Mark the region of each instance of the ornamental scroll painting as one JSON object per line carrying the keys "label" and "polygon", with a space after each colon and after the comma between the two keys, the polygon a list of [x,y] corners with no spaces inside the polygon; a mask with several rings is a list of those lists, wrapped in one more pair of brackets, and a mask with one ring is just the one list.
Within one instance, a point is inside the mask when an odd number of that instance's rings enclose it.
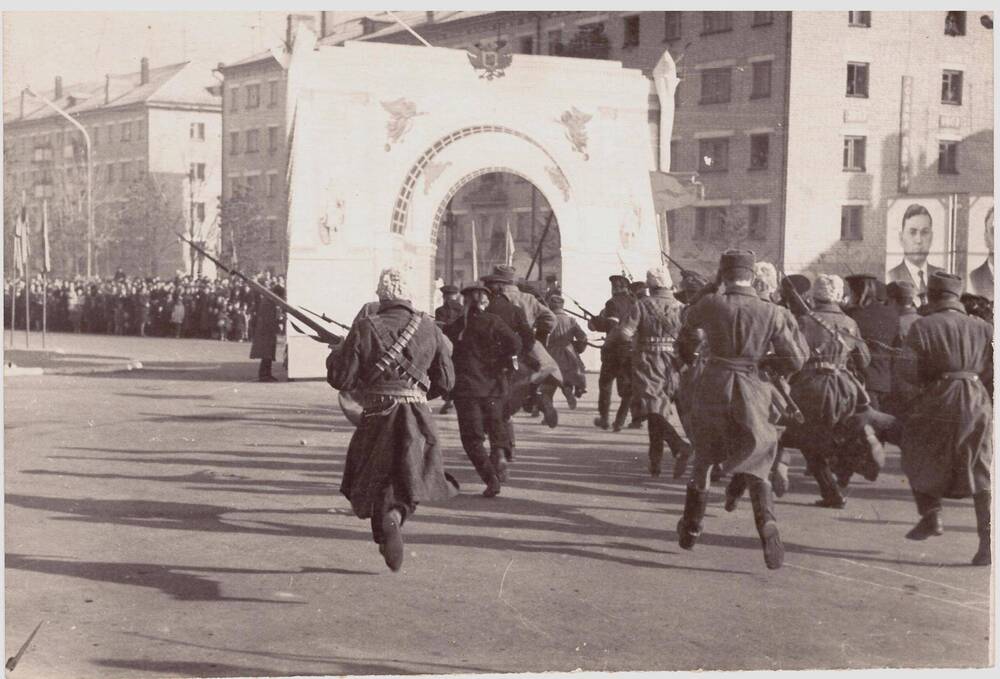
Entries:
{"label": "ornamental scroll painting", "polygon": [[563,112],[558,122],[560,122],[565,128],[565,138],[570,141],[574,151],[581,153],[585,160],[589,160],[589,155],[587,151],[588,137],[586,126],[593,116],[582,112],[574,106],[570,109]]}
{"label": "ornamental scroll painting", "polygon": [[386,152],[390,151],[393,144],[400,143],[413,124],[412,119],[420,115],[426,115],[426,112],[418,112],[413,101],[404,98],[400,98],[392,101],[385,101],[379,102],[384,110],[389,113],[389,119],[386,124],[387,138],[384,148]]}
{"label": "ornamental scroll painting", "polygon": [[567,180],[560,168],[553,166],[546,166],[545,170],[551,180],[560,191],[565,202],[569,202],[570,198],[570,188]]}

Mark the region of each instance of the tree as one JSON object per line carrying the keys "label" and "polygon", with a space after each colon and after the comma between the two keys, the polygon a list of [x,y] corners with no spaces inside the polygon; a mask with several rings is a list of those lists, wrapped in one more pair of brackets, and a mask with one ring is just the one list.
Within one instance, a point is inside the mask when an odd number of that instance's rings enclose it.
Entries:
{"label": "tree", "polygon": [[[119,253],[118,260],[139,269],[136,273],[154,276],[176,270],[179,248],[176,233],[183,230],[185,222],[178,199],[170,200],[180,191],[179,182],[168,176],[147,175],[131,182],[125,189],[123,200],[112,209],[113,235],[118,243]],[[173,256],[168,255],[173,250]]]}
{"label": "tree", "polygon": [[607,59],[610,55],[610,42],[604,31],[604,23],[579,26],[577,31],[571,38],[564,51],[563,56],[570,57],[596,59]]}
{"label": "tree", "polygon": [[262,214],[263,210],[256,195],[246,185],[237,185],[230,196],[221,200],[219,221],[221,233],[221,259],[231,266],[241,267],[254,271],[258,266],[259,255],[256,251],[258,244],[266,242],[268,225]]}

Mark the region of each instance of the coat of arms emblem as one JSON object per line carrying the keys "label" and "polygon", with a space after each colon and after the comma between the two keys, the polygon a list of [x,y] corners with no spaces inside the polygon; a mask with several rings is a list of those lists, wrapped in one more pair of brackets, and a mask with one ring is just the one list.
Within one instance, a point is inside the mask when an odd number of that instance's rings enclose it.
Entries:
{"label": "coat of arms emblem", "polygon": [[467,48],[468,56],[470,63],[476,71],[481,71],[478,78],[490,80],[505,76],[505,69],[512,64],[512,55],[504,49],[507,43],[501,40],[496,42],[493,47],[483,47],[480,43],[476,43],[472,48]]}

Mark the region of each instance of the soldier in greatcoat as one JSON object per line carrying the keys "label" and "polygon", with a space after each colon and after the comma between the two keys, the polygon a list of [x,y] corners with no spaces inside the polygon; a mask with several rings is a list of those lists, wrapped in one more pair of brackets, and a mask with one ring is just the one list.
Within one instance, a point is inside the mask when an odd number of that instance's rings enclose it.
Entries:
{"label": "soldier in greatcoat", "polygon": [[[580,327],[575,319],[565,311],[563,296],[556,294],[551,294],[548,299],[548,305],[555,315],[556,323],[547,340],[547,350],[558,365],[563,378],[562,391],[571,410],[577,406],[577,398],[586,392],[586,380],[585,367],[580,357],[587,346],[587,335]],[[541,390],[546,393],[546,397],[551,400],[557,387],[550,383],[543,383]]]}
{"label": "soldier in greatcoat", "polygon": [[613,275],[608,278],[611,284],[612,296],[608,299],[600,313],[588,320],[588,328],[593,331],[606,333],[606,338],[601,350],[601,366],[598,381],[598,416],[594,421],[595,426],[606,430],[613,427],[609,419],[613,386],[617,385],[617,392],[621,401],[614,422],[615,430],[621,430],[628,412],[631,389],[630,385],[632,344],[619,334],[612,332],[630,313],[635,301],[628,289],[629,281],[624,275]]}
{"label": "soldier in greatcoat", "polygon": [[[443,304],[435,309],[435,320],[439,327],[443,328],[450,324],[462,316],[464,312],[464,308],[459,296],[459,288],[452,284],[446,284],[440,288],[443,298]],[[439,411],[440,414],[445,414],[449,412],[452,406],[452,402],[450,397],[445,397],[442,405]]]}
{"label": "soldier in greatcoat", "polygon": [[[280,317],[281,311],[275,303],[267,296],[261,294],[257,307],[254,332],[250,354],[250,359],[259,359],[258,382],[277,382],[272,373],[272,365],[276,357],[277,337],[280,327]],[[272,291],[280,297],[284,297],[284,289],[280,286],[276,286]]]}
{"label": "soldier in greatcoat", "polygon": [[854,320],[844,313],[837,302],[840,295],[832,276],[820,274],[813,285],[813,309],[798,317],[799,326],[811,352],[804,366],[790,381],[790,396],[804,415],[804,423],[789,423],[783,442],[800,450],[818,484],[821,496],[817,506],[841,508],[846,504],[831,469],[831,462],[838,469],[846,469],[847,478],[856,470],[860,471],[870,480],[875,480],[884,462],[884,453],[873,429],[863,430],[851,425],[851,417],[866,400],[863,387],[851,373],[850,368],[862,370],[870,363],[870,353]]}
{"label": "soldier in greatcoat", "polygon": [[993,372],[992,326],[978,318],[969,316],[959,300],[964,285],[960,276],[934,271],[927,282],[928,308],[922,317],[913,322],[906,339],[905,349],[913,358],[906,378],[920,388],[903,425],[900,443],[903,470],[909,481],[921,519],[906,537],[919,540],[942,534],[941,499],[973,497],[979,538],[979,548],[973,559],[974,566],[991,564],[990,539],[991,467],[993,450],[992,403],[982,380]]}
{"label": "soldier in greatcoat", "polygon": [[754,258],[753,252],[736,250],[722,253],[719,272],[722,288],[703,297],[687,311],[684,337],[697,336],[696,329],[704,330],[709,354],[704,370],[694,385],[694,401],[698,405],[691,414],[695,453],[694,469],[688,485],[684,511],[677,527],[679,545],[685,549],[692,549],[701,532],[707,501],[712,464],[721,464],[725,472],[747,475],[755,522],[768,569],[781,568],[784,554],[774,510],[773,493],[768,479],[777,451],[777,434],[772,413],[772,385],[761,376],[761,363],[766,357],[771,369],[781,374],[792,374],[804,365],[808,350],[793,316],[784,308],[761,300],[752,286]]}
{"label": "soldier in greatcoat", "polygon": [[648,421],[649,457],[649,470],[653,477],[659,477],[665,442],[670,447],[674,460],[674,479],[682,476],[691,453],[690,445],[682,439],[669,421],[672,403],[678,384],[678,368],[675,353],[675,342],[681,326],[681,304],[675,299],[671,290],[672,282],[668,270],[663,266],[648,270],[646,281],[650,293],[638,299],[619,329],[623,339],[634,343],[631,380],[632,390],[631,398],[640,421]]}
{"label": "soldier in greatcoat", "polygon": [[426,402],[453,389],[455,374],[446,339],[431,317],[416,310],[399,270],[386,268],[381,274],[377,292],[380,301],[377,313],[359,316],[341,346],[335,349],[327,360],[327,380],[335,389],[358,393],[363,407],[361,422],[350,441],[340,490],[349,500],[356,517],[371,520],[372,535],[390,570],[399,571],[403,558],[402,525],[421,503],[442,500],[457,494],[457,487],[446,478],[436,425]]}
{"label": "soldier in greatcoat", "polygon": [[[502,481],[506,481],[506,453],[511,447],[504,421],[504,410],[509,390],[508,376],[516,365],[516,358],[521,349],[521,339],[501,317],[487,311],[491,304],[491,294],[485,286],[474,284],[461,290],[465,301],[465,313],[445,328],[445,333],[454,345],[453,355],[456,374],[455,385],[451,393],[457,411],[461,441],[466,453],[486,487],[483,495],[490,498],[500,493]],[[489,438],[490,452],[485,450],[484,443]]]}

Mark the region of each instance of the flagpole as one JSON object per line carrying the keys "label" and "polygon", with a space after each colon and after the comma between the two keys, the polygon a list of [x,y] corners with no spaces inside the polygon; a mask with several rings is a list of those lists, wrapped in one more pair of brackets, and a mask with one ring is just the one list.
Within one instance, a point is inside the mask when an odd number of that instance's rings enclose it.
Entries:
{"label": "flagpole", "polygon": [[[26,343],[26,349],[30,349],[30,297],[31,293],[30,286],[30,264],[28,252],[28,247],[24,247],[23,251],[24,261],[25,291],[25,311],[26,325],[25,329]],[[26,226],[25,231],[25,243],[27,243],[28,235],[28,230]]]}
{"label": "flagpole", "polygon": [[[11,288],[11,329],[10,336],[11,348],[13,351],[15,345],[16,311],[16,298],[17,278],[16,276],[14,282]],[[17,252],[15,248],[15,257]]]}
{"label": "flagpole", "polygon": [[51,266],[49,259],[48,218],[47,209],[47,200],[43,200],[42,227],[43,266],[42,267],[43,290],[42,307],[42,349],[46,349],[47,321],[47,276]]}
{"label": "flagpole", "polygon": [[478,270],[478,254],[476,230],[476,224],[475,219],[471,220],[472,238],[472,260],[473,258],[472,266],[473,282],[479,281]]}
{"label": "flagpole", "polygon": [[46,348],[47,317],[47,272],[42,271],[43,287],[42,310],[42,350]]}

